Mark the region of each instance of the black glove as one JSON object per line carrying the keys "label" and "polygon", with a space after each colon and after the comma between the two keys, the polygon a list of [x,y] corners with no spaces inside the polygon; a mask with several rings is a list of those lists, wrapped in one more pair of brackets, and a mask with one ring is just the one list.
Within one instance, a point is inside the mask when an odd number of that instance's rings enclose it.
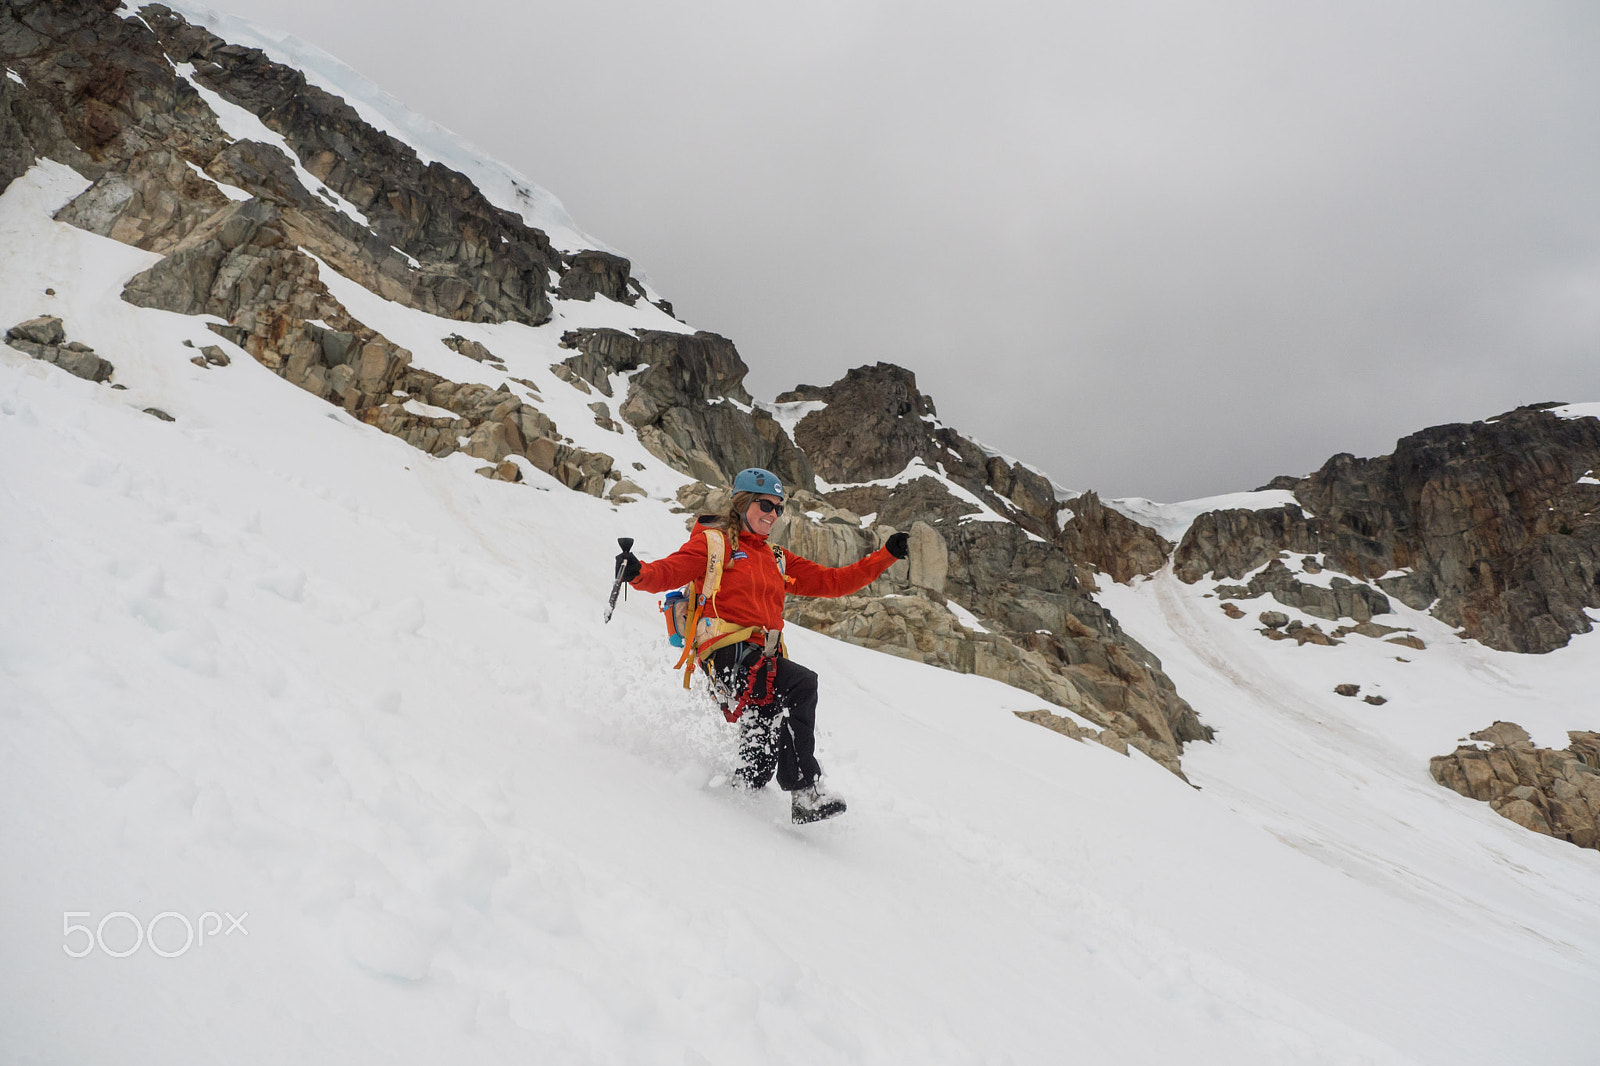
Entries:
{"label": "black glove", "polygon": [[630,583],[642,573],[642,564],[629,550],[616,555],[616,567],[614,572],[620,572],[622,579],[625,583]]}
{"label": "black glove", "polygon": [[905,532],[897,532],[889,537],[885,544],[885,548],[897,559],[903,560],[909,556],[909,535]]}

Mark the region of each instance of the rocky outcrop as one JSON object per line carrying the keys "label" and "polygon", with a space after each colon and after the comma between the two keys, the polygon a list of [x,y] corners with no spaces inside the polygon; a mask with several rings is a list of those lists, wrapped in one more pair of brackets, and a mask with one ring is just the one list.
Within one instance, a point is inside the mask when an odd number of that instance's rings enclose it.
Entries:
{"label": "rocky outcrop", "polygon": [[[290,382],[439,458],[459,451],[495,465],[495,477],[519,480],[515,465],[500,465],[518,455],[569,487],[601,497],[621,476],[608,456],[571,447],[563,441],[553,421],[502,385],[463,384],[411,367],[411,354],[352,317],[326,289],[314,260],[287,245],[282,213],[272,204],[255,200],[230,204],[196,227],[153,267],[129,281],[122,296],[131,303],[189,314],[211,314],[231,324],[211,327]],[[492,361],[486,348],[456,336],[445,341],[457,350]],[[404,405],[409,398],[449,411],[453,417],[413,413]]]}
{"label": "rocky outcrop", "polygon": [[1250,599],[1270,594],[1280,603],[1327,620],[1350,618],[1359,623],[1369,622],[1373,615],[1389,613],[1391,609],[1387,597],[1363,583],[1356,583],[1334,575],[1326,587],[1302,582],[1278,559],[1274,559],[1261,571],[1253,575],[1245,586],[1218,584],[1215,595],[1224,599]]}
{"label": "rocky outcrop", "polygon": [[885,479],[904,473],[916,461],[978,498],[996,514],[1022,526],[1037,536],[1052,537],[1056,534],[1055,519],[1059,506],[1049,481],[1032,469],[991,453],[939,422],[932,400],[918,391],[914,374],[890,363],[851,369],[842,380],[825,387],[802,385],[777,397],[778,404],[811,401],[827,405],[806,415],[795,425],[795,439],[809,457],[819,477],[838,486]]}
{"label": "rocky outcrop", "polygon": [[503,371],[507,369],[504,363],[499,359],[484,345],[456,334],[452,334],[442,339],[442,343],[448,348],[475,361]]}
{"label": "rocky outcrop", "polygon": [[[1036,532],[1048,532],[1053,526],[1060,506],[1053,487],[1045,476],[1017,461],[1007,462],[1002,456],[989,456],[984,465],[984,487],[1008,502],[1014,518]],[[1024,519],[1035,520],[1030,523]]]}
{"label": "rocky outcrop", "polygon": [[1433,614],[1493,648],[1524,652],[1549,651],[1592,627],[1583,610],[1600,606],[1600,487],[1579,481],[1600,464],[1600,419],[1563,419],[1529,406],[1480,424],[1435,427],[1401,440],[1392,456],[1370,462],[1335,456],[1296,493],[1305,505],[1330,523],[1328,556],[1340,570],[1375,575],[1383,570],[1414,569],[1410,581],[1384,586],[1416,603],[1437,599]]}
{"label": "rocky outcrop", "polygon": [[112,364],[96,355],[93,349],[79,342],[66,342],[64,325],[59,317],[40,317],[23,322],[9,329],[4,336],[6,344],[35,358],[55,365],[78,377],[95,382],[109,382],[114,370]]}
{"label": "rocky outcrop", "polygon": [[1500,815],[1528,829],[1585,847],[1600,849],[1600,732],[1569,731],[1569,746],[1564,750],[1536,748],[1525,730],[1513,723],[1497,722],[1486,729],[1469,735],[1478,745],[1461,745],[1453,754],[1431,758],[1429,769],[1435,780],[1458,793],[1487,803]]}
{"label": "rocky outcrop", "polygon": [[148,47],[149,31],[111,16],[111,5],[104,3],[9,3],[0,9],[0,57],[19,77],[0,80],[0,192],[42,157],[69,165],[93,181],[105,171],[106,146],[117,140],[124,126],[130,124],[139,94],[128,90],[127,77],[94,62],[96,52],[124,51],[135,66],[152,71],[165,62]]}
{"label": "rocky outcrop", "polygon": [[192,168],[180,154],[156,148],[131,159],[126,170],[109,171],[56,215],[58,221],[150,251],[167,253],[197,226],[230,203],[217,185]]}
{"label": "rocky outcrop", "polygon": [[1152,574],[1163,567],[1173,548],[1172,544],[1150,529],[1105,506],[1096,493],[1090,492],[1068,500],[1066,506],[1073,515],[1062,526],[1055,540],[1072,558],[1105,573],[1117,582],[1126,583],[1136,576]]}
{"label": "rocky outcrop", "polygon": [[625,258],[595,250],[582,250],[567,258],[567,269],[558,288],[559,298],[590,302],[597,295],[632,306],[643,292],[641,285],[631,277],[631,262]]}
{"label": "rocky outcrop", "polygon": [[30,168],[42,153],[36,148],[19,118],[18,110],[28,102],[29,94],[10,78],[0,78],[0,192]]}
{"label": "rocky outcrop", "polygon": [[1296,498],[1306,508],[1214,512],[1197,519],[1174,552],[1175,572],[1191,583],[1206,574],[1237,579],[1286,552],[1322,555],[1327,567],[1372,583],[1413,608],[1424,609],[1492,648],[1522,652],[1548,652],[1591,628],[1585,609],[1600,608],[1600,486],[1579,480],[1600,465],[1600,419],[1565,419],[1547,413],[1546,405],[1521,408],[1488,421],[1434,427],[1401,439],[1392,455],[1367,460],[1339,454],[1312,476],[1293,482]]}
{"label": "rocky outcrop", "polygon": [[922,458],[930,468],[951,457],[938,439],[931,421],[935,414],[932,401],[917,391],[914,374],[889,363],[851,369],[843,380],[826,387],[802,385],[778,397],[776,402],[821,401],[828,406],[805,416],[796,427],[796,441],[805,449],[819,475],[833,484],[891,478],[904,470],[913,458]]}
{"label": "rocky outcrop", "polygon": [[388,401],[411,362],[411,355],[349,315],[322,283],[317,263],[294,246],[283,211],[269,202],[253,200],[228,204],[194,227],[162,260],[127,283],[122,297],[132,304],[192,315],[209,314],[230,323],[214,330],[245,349],[261,363],[304,389],[356,413]]}
{"label": "rocky outcrop", "polygon": [[[272,62],[258,50],[233,46],[154,3],[139,9],[173,63],[194,65],[194,81],[249,111],[282,137],[312,177],[365,215],[366,227],[354,219],[339,227],[355,247],[328,249],[339,255],[335,267],[382,295],[435,314],[474,321],[518,321],[534,324],[549,319],[548,276],[565,266],[543,233],[527,226],[518,216],[490,204],[468,178],[437,162],[423,163],[412,149],[364,122],[346,102],[308,83],[300,72]],[[404,261],[407,254],[421,264],[414,270]]]}
{"label": "rocky outcrop", "polygon": [[1184,534],[1173,555],[1175,573],[1181,580],[1192,584],[1208,574],[1216,578],[1236,580],[1278,558],[1282,553],[1313,554],[1318,552],[1317,526],[1301,507],[1293,505],[1259,510],[1231,509],[1207,512],[1196,517]]}
{"label": "rocky outcrop", "polygon": [[1289,620],[1282,628],[1268,624],[1259,631],[1270,640],[1293,640],[1300,646],[1311,644],[1321,646],[1334,646],[1342,642],[1335,636],[1327,633],[1314,623],[1309,625],[1297,619]]}
{"label": "rocky outcrop", "polygon": [[626,396],[617,414],[636,430],[644,446],[669,465],[704,482],[728,485],[739,470],[754,466],[771,469],[793,488],[808,489],[815,483],[810,461],[766,410],[755,407],[742,382],[749,371],[730,340],[708,332],[691,334],[646,330],[633,334],[611,329],[582,329],[563,334],[562,344],[580,352],[562,363],[570,380],[583,381],[607,397],[613,396],[612,375],[631,374]]}
{"label": "rocky outcrop", "polygon": [[1041,709],[1029,711],[1015,711],[1016,717],[1076,740],[1097,742],[1125,756],[1130,746],[1143,750],[1138,739],[1130,741],[1113,730],[1096,730],[1082,726],[1073,720],[1046,710]]}

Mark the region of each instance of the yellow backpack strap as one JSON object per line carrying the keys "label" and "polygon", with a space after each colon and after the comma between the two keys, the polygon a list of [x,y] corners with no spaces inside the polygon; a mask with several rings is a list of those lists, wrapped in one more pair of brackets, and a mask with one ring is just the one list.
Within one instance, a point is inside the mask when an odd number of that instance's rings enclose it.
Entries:
{"label": "yellow backpack strap", "polygon": [[721,531],[708,528],[705,532],[707,540],[707,565],[698,600],[699,605],[714,600],[719,588],[725,564],[724,553],[726,542],[724,535]]}
{"label": "yellow backpack strap", "polygon": [[[687,587],[687,597],[689,604],[689,611],[684,627],[684,636],[683,651],[673,669],[683,668],[686,662],[692,663],[693,640],[699,618],[699,601],[697,595],[697,584],[691,580]],[[691,673],[685,672],[684,687],[689,688]]]}
{"label": "yellow backpack strap", "polygon": [[695,646],[695,638],[704,605],[714,599],[719,587],[725,563],[723,556],[726,542],[723,532],[708,528],[705,532],[707,544],[707,561],[705,573],[696,593],[695,585],[691,583],[690,592],[693,602],[686,630],[683,652],[674,668],[684,668],[684,688],[689,689],[694,667],[698,659]]}

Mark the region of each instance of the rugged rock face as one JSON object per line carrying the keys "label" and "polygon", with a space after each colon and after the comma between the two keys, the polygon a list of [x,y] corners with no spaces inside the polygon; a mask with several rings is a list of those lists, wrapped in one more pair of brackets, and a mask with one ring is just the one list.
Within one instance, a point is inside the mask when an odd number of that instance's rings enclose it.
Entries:
{"label": "rugged rock face", "polygon": [[819,475],[833,483],[889,478],[903,471],[913,457],[921,457],[931,468],[950,457],[947,446],[955,441],[937,439],[933,403],[917,391],[913,374],[890,364],[852,369],[839,383],[822,388],[804,385],[779,396],[777,402],[824,401],[829,407],[804,417],[796,428],[797,440],[811,458]]}
{"label": "rugged rock face", "polygon": [[892,364],[854,368],[841,380],[827,387],[803,385],[776,398],[779,404],[807,401],[823,402],[828,406],[805,415],[795,427],[795,437],[821,478],[836,485],[893,478],[917,459],[931,471],[938,471],[1001,514],[1039,536],[1053,536],[1058,503],[1047,479],[1019,463],[1008,463],[939,423],[932,400],[917,391],[914,373]]}
{"label": "rugged rock face", "polygon": [[109,382],[114,369],[111,363],[97,356],[92,348],[79,342],[66,342],[64,325],[59,317],[41,317],[20,323],[7,331],[4,338],[7,345],[41,360],[58,366],[76,376],[95,382]]}
{"label": "rugged rock face", "polygon": [[1263,511],[1222,511],[1199,517],[1174,554],[1177,575],[1191,582],[1207,573],[1237,579],[1286,552],[1323,555],[1327,567],[1375,583],[1409,606],[1426,609],[1492,648],[1522,652],[1549,652],[1592,627],[1583,610],[1600,606],[1600,486],[1581,479],[1600,466],[1600,419],[1560,419],[1541,406],[1522,408],[1484,422],[1433,427],[1400,440],[1393,455],[1367,460],[1339,454],[1308,478],[1293,482],[1293,491],[1311,517],[1292,507]]}
{"label": "rugged rock face", "polygon": [[562,344],[581,353],[563,362],[568,380],[583,381],[609,398],[613,393],[610,377],[643,369],[630,379],[627,395],[618,412],[622,420],[635,428],[646,448],[673,467],[711,484],[729,484],[740,469],[755,466],[771,469],[795,488],[810,489],[815,484],[811,463],[767,411],[755,407],[742,382],[749,370],[730,340],[705,331],[690,335],[659,331],[642,331],[636,335],[612,329],[583,329],[564,334]]}
{"label": "rugged rock face", "polygon": [[567,258],[568,268],[561,281],[559,292],[561,298],[591,302],[597,294],[628,305],[634,305],[643,292],[642,286],[631,277],[631,263],[627,259],[597,250],[582,250]]}
{"label": "rugged rock face", "polygon": [[1278,602],[1324,619],[1333,620],[1351,618],[1358,623],[1369,622],[1373,615],[1390,613],[1389,599],[1364,584],[1354,583],[1339,577],[1332,577],[1328,588],[1298,581],[1281,560],[1275,558],[1266,568],[1253,576],[1245,586],[1219,584],[1215,590],[1220,599],[1250,599],[1271,593]]}
{"label": "rugged rock face", "polygon": [[0,13],[0,54],[23,82],[5,78],[0,93],[0,190],[27,171],[38,158],[47,156],[73,167],[93,180],[107,169],[99,160],[107,143],[117,139],[122,125],[131,119],[134,106],[144,103],[126,87],[126,75],[99,67],[83,54],[87,51],[126,50],[131,63],[149,71],[165,64],[146,47],[138,47],[141,30],[109,15],[114,6],[103,1],[97,4],[9,3]]}
{"label": "rugged rock face", "polygon": [[[260,51],[231,45],[156,4],[141,8],[141,15],[155,31],[172,62],[194,65],[196,81],[249,111],[282,136],[309,173],[368,217],[367,231],[352,221],[340,227],[356,247],[327,249],[344,253],[330,263],[383,295],[436,314],[476,321],[542,322],[549,318],[548,275],[564,268],[545,235],[524,225],[519,218],[490,204],[467,178],[438,163],[423,164],[411,149],[362,121],[347,103],[307,83],[302,73],[270,61]],[[406,253],[421,263],[421,270],[406,267]]]}
{"label": "rugged rock face", "polygon": [[169,252],[202,222],[230,203],[217,185],[194,171],[181,155],[156,148],[131,158],[126,171],[109,171],[56,216],[59,221],[151,251]]}
{"label": "rugged rock face", "polygon": [[1096,493],[1090,492],[1066,501],[1072,517],[1066,521],[1055,539],[1070,557],[1104,572],[1117,582],[1126,583],[1136,576],[1150,574],[1162,569],[1174,546],[1152,530],[1105,506]]}
{"label": "rugged rock face", "polygon": [[[500,370],[506,370],[506,365],[483,344],[462,337],[458,334],[452,334],[441,341],[447,348],[474,360]],[[536,393],[537,388],[530,386]]]}
{"label": "rugged rock face", "polygon": [[1237,579],[1279,557],[1281,553],[1314,554],[1319,551],[1314,522],[1299,506],[1286,506],[1260,510],[1235,509],[1206,512],[1195,519],[1183,536],[1173,555],[1175,573],[1181,580],[1192,584],[1208,574],[1220,579]]}
{"label": "rugged rock face", "polygon": [[1458,793],[1490,804],[1499,814],[1531,830],[1585,847],[1600,849],[1600,732],[1569,731],[1569,748],[1562,750],[1535,748],[1525,730],[1513,723],[1498,722],[1470,736],[1479,746],[1460,745],[1453,754],[1431,758],[1430,771],[1435,780]]}
{"label": "rugged rock face", "polygon": [[1120,750],[1133,746],[1181,777],[1181,744],[1211,738],[1211,733],[1179,698],[1152,658],[1129,639],[1111,640],[1075,620],[1069,634],[1020,634],[968,628],[937,593],[912,587],[904,591],[883,593],[873,591],[835,599],[792,599],[787,612],[790,621],[856,644],[960,672],[993,678],[1035,694],[1102,727],[1071,735],[1094,738]]}
{"label": "rugged rock face", "polygon": [[[435,456],[463,452],[491,463],[480,472],[507,480],[521,479],[517,457],[582,491],[618,499],[630,497],[609,456],[573,448],[549,419],[508,389],[457,383],[411,367],[411,354],[352,316],[326,288],[313,255],[381,296],[448,319],[540,323],[550,317],[549,276],[577,270],[581,276],[564,288],[576,299],[602,295],[631,303],[642,290],[621,258],[598,252],[555,253],[544,234],[489,202],[466,177],[438,163],[422,164],[413,150],[363,122],[352,108],[256,50],[231,45],[158,4],[142,7],[139,18],[117,16],[115,2],[18,2],[0,9],[0,54],[23,81],[0,81],[0,190],[42,156],[70,165],[94,184],[57,214],[58,220],[166,256],[127,284],[122,297],[137,305],[225,320],[212,328],[282,377]],[[253,115],[288,144],[293,157],[271,143],[229,137],[198,86]],[[33,353],[92,375],[110,374],[110,366],[72,343]],[[444,343],[490,365],[501,366],[483,346],[454,335]],[[413,413],[411,399],[451,414]],[[227,360],[199,356],[208,367]]]}

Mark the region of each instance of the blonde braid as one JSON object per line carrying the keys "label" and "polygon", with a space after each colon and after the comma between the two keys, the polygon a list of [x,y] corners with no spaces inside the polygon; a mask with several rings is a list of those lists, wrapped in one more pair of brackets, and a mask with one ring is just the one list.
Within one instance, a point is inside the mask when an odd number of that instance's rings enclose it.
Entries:
{"label": "blonde braid", "polygon": [[721,517],[719,525],[733,540],[733,545],[736,549],[738,536],[747,529],[744,517],[748,509],[758,497],[758,494],[749,492],[734,493],[730,501],[728,511]]}

